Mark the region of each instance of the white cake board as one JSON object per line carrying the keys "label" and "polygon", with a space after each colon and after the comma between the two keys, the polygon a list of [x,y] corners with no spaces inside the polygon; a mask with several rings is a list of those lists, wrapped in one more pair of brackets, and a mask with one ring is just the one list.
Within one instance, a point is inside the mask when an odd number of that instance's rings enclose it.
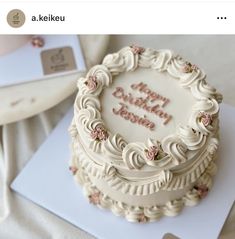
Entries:
{"label": "white cake board", "polygon": [[90,233],[98,238],[107,239],[128,239],[132,238],[139,239],[145,238],[152,239],[162,238],[165,233],[171,233],[181,238],[193,239],[204,238],[212,239],[217,238],[235,198],[235,189],[234,185],[235,175],[234,171],[235,167],[235,159],[234,161],[235,149],[234,145],[235,137],[235,123],[234,125],[235,112],[234,108],[223,104],[221,108],[221,140],[218,164],[219,168],[218,172],[214,180],[214,186],[208,195],[198,206],[192,207],[185,207],[183,211],[179,216],[171,218],[166,217],[157,222],[146,224],[136,224],[130,223],[121,217],[116,217],[109,211],[100,209],[92,205],[85,199],[79,186],[76,185],[68,168],[68,161],[70,157],[69,145],[70,139],[67,129],[70,123],[73,111],[71,109],[68,113],[40,148],[11,185],[12,189],[39,205],[45,208],[78,227]]}
{"label": "white cake board", "polygon": [[[65,75],[73,73],[80,71],[81,72],[86,70],[85,64],[82,53],[79,40],[77,35],[41,35],[45,42],[45,46],[41,48],[34,48],[30,41],[26,44],[13,52],[2,56],[0,56],[0,87],[8,86],[37,80],[41,80],[57,76]],[[47,50],[55,48],[59,48],[63,47],[72,47],[77,69],[53,74],[44,75],[43,70],[41,59],[41,52]]]}

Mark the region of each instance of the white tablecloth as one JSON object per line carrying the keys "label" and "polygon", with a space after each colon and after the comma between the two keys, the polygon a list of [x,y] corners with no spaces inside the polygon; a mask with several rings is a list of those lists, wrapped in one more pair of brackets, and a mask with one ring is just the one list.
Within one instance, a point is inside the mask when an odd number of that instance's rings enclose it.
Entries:
{"label": "white tablecloth", "polygon": [[[56,106],[34,117],[0,127],[0,223],[0,238],[7,239],[43,239],[62,239],[93,238],[90,235],[31,202],[21,197],[8,188],[11,183],[53,128],[66,112],[73,105],[74,96],[72,96]],[[224,96],[224,102],[235,106],[235,70],[234,66],[235,60],[235,36],[112,36],[110,41],[109,52],[115,51],[124,46],[132,43],[136,43],[140,45],[153,47],[157,49],[164,48],[171,48],[202,68],[208,73],[208,81],[220,91]],[[223,229],[220,238],[226,239],[235,238],[235,208],[234,208]],[[208,226],[213,226],[208,222]]]}

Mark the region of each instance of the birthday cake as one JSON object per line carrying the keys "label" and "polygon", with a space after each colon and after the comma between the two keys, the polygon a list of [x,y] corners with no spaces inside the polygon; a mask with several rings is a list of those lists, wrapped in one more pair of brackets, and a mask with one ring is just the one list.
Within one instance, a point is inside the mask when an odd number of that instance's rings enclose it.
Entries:
{"label": "birthday cake", "polygon": [[158,220],[161,216],[174,216],[180,213],[185,205],[193,206],[206,196],[212,185],[212,177],[216,171],[215,161],[219,143],[218,139],[219,121],[219,104],[222,100],[222,96],[206,82],[206,75],[199,67],[185,60],[170,50],[154,50],[133,45],[122,49],[116,53],[107,55],[101,64],[92,67],[84,78],[80,78],[77,83],[78,91],[74,106],[74,116],[69,130],[72,138],[72,157],[69,167],[75,179],[82,187],[85,194],[90,202],[101,208],[108,208],[116,215],[124,216],[129,222],[145,222]]}

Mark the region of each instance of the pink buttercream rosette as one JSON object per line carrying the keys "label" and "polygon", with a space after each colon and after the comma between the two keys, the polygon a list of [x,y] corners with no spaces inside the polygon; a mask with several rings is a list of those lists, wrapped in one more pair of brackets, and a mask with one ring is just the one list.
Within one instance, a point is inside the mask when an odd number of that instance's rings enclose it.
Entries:
{"label": "pink buttercream rosette", "polygon": [[188,62],[187,61],[183,67],[182,71],[185,73],[190,73],[199,69],[195,64],[192,64]]}
{"label": "pink buttercream rosette", "polygon": [[133,44],[133,45],[130,46],[131,50],[134,54],[141,54],[146,50],[144,48]]}
{"label": "pink buttercream rosette", "polygon": [[108,138],[108,134],[106,130],[101,126],[96,126],[94,130],[91,131],[91,135],[90,133],[92,139],[102,141],[106,140]]}
{"label": "pink buttercream rosette", "polygon": [[89,202],[95,205],[100,204],[100,192],[95,192],[89,195]]}
{"label": "pink buttercream rosette", "polygon": [[155,158],[158,154],[159,150],[157,146],[152,146],[147,150],[146,151],[146,158],[151,161],[154,160],[155,160]]}
{"label": "pink buttercream rosette", "polygon": [[206,197],[208,193],[209,189],[207,186],[202,184],[203,185],[198,185],[194,186],[194,190],[195,188],[197,191],[198,195],[201,199]]}
{"label": "pink buttercream rosette", "polygon": [[202,124],[206,127],[212,124],[212,119],[213,121],[212,116],[212,115],[208,113],[204,112],[200,112],[199,115],[199,119],[201,123],[202,121]]}
{"label": "pink buttercream rosette", "polygon": [[87,81],[85,83],[89,90],[94,91],[97,87],[98,83],[97,82],[97,77],[95,76],[89,76]]}

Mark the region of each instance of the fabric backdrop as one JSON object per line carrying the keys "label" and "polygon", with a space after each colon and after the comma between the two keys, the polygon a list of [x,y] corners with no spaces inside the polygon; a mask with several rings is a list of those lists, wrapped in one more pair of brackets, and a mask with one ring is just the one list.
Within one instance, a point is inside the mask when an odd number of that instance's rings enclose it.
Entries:
{"label": "fabric backdrop", "polygon": [[[9,186],[14,179],[23,168],[40,145],[63,116],[72,105],[74,100],[74,95],[73,95],[51,109],[27,119],[0,127],[0,239],[45,239],[90,239],[94,237],[77,228],[53,214],[31,202],[23,198],[10,190]],[[235,107],[235,98],[234,94],[235,86],[235,72],[234,68],[235,56],[235,36],[112,36],[109,46],[108,52],[115,51],[124,46],[133,43],[137,43],[140,45],[153,47],[157,49],[162,48],[169,48],[174,50],[197,64],[204,69],[208,74],[208,81],[220,91],[224,96],[224,102],[231,104]],[[227,239],[235,238],[235,207],[231,213],[224,226],[220,238]],[[92,52],[87,60],[94,63],[101,60],[102,56],[106,51],[107,43],[100,48],[100,56],[96,56],[92,57]],[[86,42],[82,42],[84,51],[90,51],[86,47]],[[94,62],[94,58],[100,59]]]}

